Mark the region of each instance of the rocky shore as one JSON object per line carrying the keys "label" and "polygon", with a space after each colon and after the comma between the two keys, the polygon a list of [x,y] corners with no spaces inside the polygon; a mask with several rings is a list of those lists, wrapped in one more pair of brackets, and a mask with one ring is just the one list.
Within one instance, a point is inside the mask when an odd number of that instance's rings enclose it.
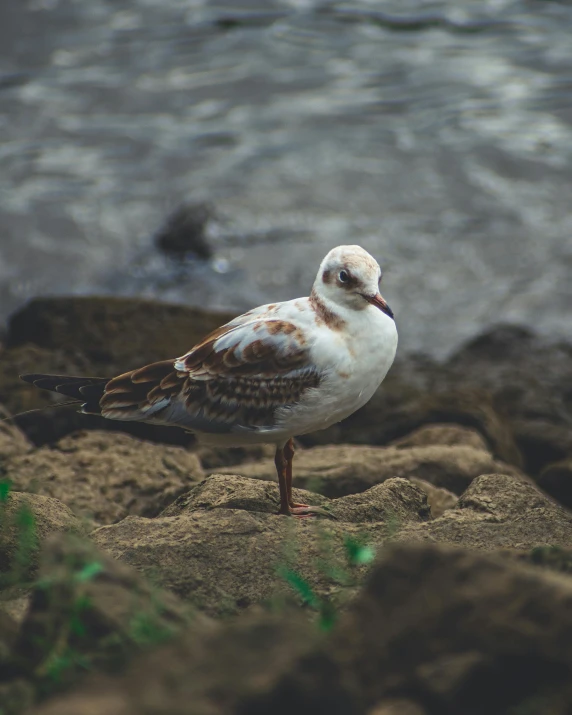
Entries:
{"label": "rocky shore", "polygon": [[0,713],[51,715],[184,715],[322,713],[346,715],[561,714],[570,713],[572,664],[572,461],[572,344],[550,343],[519,327],[501,326],[470,341],[444,364],[416,355],[400,357],[370,404],[341,424],[301,439],[295,460],[296,499],[324,507],[332,518],[296,520],[274,514],[278,504],[271,449],[264,447],[224,450],[204,448],[177,430],[127,426],[77,414],[73,407],[56,407],[57,396],[32,389],[17,379],[21,371],[107,375],[185,352],[196,340],[231,316],[140,300],[111,298],[37,299],[12,317],[0,355],[0,402],[5,415],[27,413],[0,423]]}

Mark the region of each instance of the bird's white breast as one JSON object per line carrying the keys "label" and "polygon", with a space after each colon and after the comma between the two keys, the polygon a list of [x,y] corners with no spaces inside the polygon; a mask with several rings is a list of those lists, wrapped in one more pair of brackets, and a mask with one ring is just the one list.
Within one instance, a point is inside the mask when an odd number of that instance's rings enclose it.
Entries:
{"label": "bird's white breast", "polygon": [[397,346],[397,332],[394,320],[374,306],[368,306],[362,311],[349,310],[338,313],[343,321],[343,327],[336,329],[316,323],[308,333],[312,335],[310,350],[311,359],[323,376],[318,387],[308,391],[301,402],[283,415],[282,427],[298,435],[325,428],[347,417],[369,401],[385,377],[393,362]]}

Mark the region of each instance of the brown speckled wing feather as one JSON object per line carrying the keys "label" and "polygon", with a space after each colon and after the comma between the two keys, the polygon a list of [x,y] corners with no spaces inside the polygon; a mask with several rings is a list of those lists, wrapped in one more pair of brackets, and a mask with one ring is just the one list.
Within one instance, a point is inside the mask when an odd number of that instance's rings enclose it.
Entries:
{"label": "brown speckled wing feather", "polygon": [[302,330],[286,320],[256,319],[242,324],[233,322],[209,335],[188,353],[174,362],[168,361],[153,364],[118,377],[108,383],[100,403],[103,416],[114,419],[134,419],[171,424],[202,432],[226,432],[259,429],[271,429],[275,426],[277,408],[294,406],[307,390],[318,386],[320,375],[310,362],[307,345]]}

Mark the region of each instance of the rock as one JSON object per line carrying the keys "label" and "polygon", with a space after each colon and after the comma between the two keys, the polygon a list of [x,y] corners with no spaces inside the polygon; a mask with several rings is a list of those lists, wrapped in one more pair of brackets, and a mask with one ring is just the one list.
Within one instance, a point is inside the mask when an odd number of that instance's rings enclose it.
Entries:
{"label": "rock", "polygon": [[507,415],[512,425],[516,441],[524,457],[524,468],[528,473],[536,474],[549,462],[572,456],[572,441],[570,437],[570,426],[572,422],[572,344],[548,341],[521,327],[501,325],[475,338],[454,354],[445,366],[449,383],[471,385],[489,391],[498,410]]}
{"label": "rock", "polygon": [[432,425],[426,425],[395,441],[389,445],[402,449],[420,446],[433,446],[438,445],[451,446],[462,445],[486,451],[490,451],[484,439],[478,431],[457,425],[451,424],[436,424]]}
{"label": "rock", "polygon": [[117,524],[99,528],[91,535],[98,546],[143,572],[152,573],[158,582],[211,615],[229,613],[274,598],[282,598],[291,592],[287,584],[288,574],[297,573],[319,597],[340,592],[341,588],[329,575],[334,572],[361,575],[363,568],[349,564],[348,539],[370,543],[381,541],[411,521],[417,522],[429,517],[425,494],[406,480],[390,480],[365,493],[332,501],[315,494],[294,489],[294,498],[311,504],[325,506],[336,519],[297,519],[277,515],[278,487],[268,482],[216,474],[180,498],[157,518],[128,517]]}
{"label": "rock", "polygon": [[22,713],[29,713],[35,698],[35,691],[31,683],[22,678],[18,678],[5,682],[0,682],[0,701],[2,708],[2,715],[19,715]]}
{"label": "rock", "polygon": [[[159,515],[163,517],[178,517],[184,514],[203,509],[237,509],[276,515],[279,507],[279,494],[277,486],[265,481],[254,480],[234,474],[213,474],[189,491],[179,497]],[[330,500],[320,495],[305,492],[299,489],[294,489],[294,500],[317,506],[328,507]]]}
{"label": "rock", "polygon": [[177,258],[184,258],[190,255],[202,259],[208,259],[212,257],[212,250],[205,235],[207,224],[214,214],[214,208],[208,204],[202,203],[193,204],[189,203],[181,206],[169,217],[165,224],[158,232],[154,240],[156,246],[160,251]]}
{"label": "rock", "polygon": [[42,372],[56,374],[93,374],[88,359],[78,354],[77,348],[69,352],[38,347],[34,345],[24,345],[0,352],[0,400],[14,417],[13,423],[24,429],[25,433],[33,439],[34,434],[28,426],[38,424],[37,431],[41,428],[49,435],[58,433],[58,422],[74,419],[76,426],[81,418],[76,413],[77,408],[54,410],[50,410],[48,414],[37,412],[20,417],[18,413],[43,409],[63,401],[63,396],[34,388],[19,379],[19,374]]}
{"label": "rock", "polygon": [[5,590],[0,593],[0,611],[5,613],[18,625],[23,621],[28,609],[30,601],[30,597],[28,592],[16,587],[12,593],[10,589]]}
{"label": "rock", "polygon": [[538,475],[544,468],[552,463],[568,458],[572,459],[572,423],[563,420],[563,424],[556,424],[550,421],[535,419],[515,419],[513,423],[514,434],[524,459],[528,473]]}
{"label": "rock", "polygon": [[[0,353],[0,400],[14,415],[25,411],[44,408],[62,400],[56,395],[32,387],[19,380],[18,374],[43,372],[53,374],[113,376],[151,362],[178,357],[186,352],[208,333],[233,318],[236,314],[205,311],[201,309],[131,298],[69,296],[64,298],[36,298],[11,317],[6,342],[7,348]],[[48,414],[34,413],[18,417],[17,423],[36,444],[45,444],[83,427],[125,431],[152,439],[188,443],[189,439],[182,430],[145,425],[121,423],[77,414],[75,409],[59,409]]]}
{"label": "rock", "polygon": [[[377,485],[365,492],[331,500],[319,495],[299,489],[292,490],[295,501],[325,508],[336,520],[351,523],[375,523],[385,521],[388,515],[400,521],[410,521],[412,513],[427,519],[429,514],[419,490],[412,488],[404,479],[393,479],[382,485]],[[253,512],[276,514],[279,506],[279,494],[276,486],[261,480],[254,480],[236,475],[219,474],[211,476],[189,492],[179,498],[162,512],[161,517],[176,516],[201,509],[242,509]]]}
{"label": "rock", "polygon": [[[294,485],[334,498],[362,491],[389,478],[397,477],[422,479],[434,485],[459,494],[479,475],[493,471],[503,471],[519,475],[517,468],[496,461],[489,452],[463,445],[436,445],[413,447],[405,449],[390,447],[386,448],[350,445],[331,446],[306,449],[297,454],[294,461]],[[270,480],[276,480],[274,464],[269,460],[265,462],[241,465],[240,472],[247,477]]]}
{"label": "rock", "polygon": [[32,448],[32,444],[28,440],[25,434],[14,425],[10,420],[9,414],[0,407],[0,468],[2,468],[6,459],[16,455],[28,453]]}
{"label": "rock", "polygon": [[328,672],[332,681],[341,681],[352,702],[366,710],[398,694],[414,694],[416,705],[429,713],[462,713],[468,715],[526,712],[564,715],[569,712],[572,669],[572,613],[572,580],[505,561],[497,557],[443,546],[406,544],[385,549],[366,586],[340,620],[339,626],[317,656],[302,658],[294,669],[274,688],[274,696],[288,683],[291,702],[309,701],[309,690],[315,703],[328,689],[321,674]]}
{"label": "rock", "polygon": [[[101,713],[112,715],[215,715],[267,715],[290,715],[294,712],[310,712],[304,709],[293,709],[287,692],[281,692],[268,704],[265,697],[301,657],[312,653],[323,638],[301,613],[290,612],[276,615],[256,612],[216,627],[209,633],[186,632],[174,642],[135,660],[124,675],[119,677],[91,677],[86,684],[75,692],[56,698],[34,711],[35,715],[93,715]],[[332,682],[320,706],[311,711],[319,715],[358,715],[338,683]]]}
{"label": "rock", "polygon": [[7,663],[14,643],[18,633],[18,625],[7,612],[0,608],[0,668]]}
{"label": "rock", "polygon": [[426,710],[411,700],[400,699],[395,699],[391,698],[380,702],[370,710],[368,710],[367,715],[426,715]]}
{"label": "rock", "polygon": [[423,356],[408,356],[397,359],[383,383],[366,405],[341,423],[321,432],[306,435],[300,439],[306,445],[348,442],[352,443],[385,445],[392,441],[400,438],[425,425],[440,424],[453,424],[475,429],[482,435],[493,454],[496,458],[517,466],[522,466],[522,459],[515,441],[510,421],[496,406],[490,392],[463,379],[462,375]]}
{"label": "rock", "polygon": [[443,514],[446,510],[454,507],[458,501],[458,497],[449,490],[437,487],[430,483],[424,480],[413,477],[409,481],[425,492],[431,512],[432,518],[437,518]]}
{"label": "rock", "polygon": [[529,551],[519,551],[499,552],[505,555],[514,558],[520,561],[559,573],[572,574],[572,550],[552,545],[545,545],[536,547]]}
{"label": "rock", "polygon": [[127,566],[98,551],[90,542],[67,535],[56,535],[46,543],[40,558],[39,578],[34,586],[31,603],[14,648],[13,661],[23,675],[31,678],[45,691],[72,682],[86,669],[93,671],[104,670],[115,672],[132,656],[150,646],[156,646],[172,638],[183,628],[193,624],[194,633],[209,632],[211,621],[192,613],[170,593],[163,592]]}
{"label": "rock", "polygon": [[480,389],[468,389],[461,380],[460,384],[434,393],[422,394],[419,398],[403,403],[390,415],[383,416],[385,420],[396,420],[395,426],[400,426],[400,434],[404,435],[421,425],[440,423],[453,423],[477,430],[485,439],[490,450],[496,458],[518,467],[522,466],[522,458],[515,440],[510,421],[498,411],[489,393]]}
{"label": "rock", "polygon": [[154,516],[179,495],[203,478],[203,473],[197,456],[183,448],[148,443],[120,433],[92,431],[75,433],[64,438],[52,448],[44,447],[30,454],[12,459],[8,466],[8,473],[17,489],[35,492],[65,501],[76,514],[94,521],[99,524],[116,522],[129,514]]}
{"label": "rock", "polygon": [[68,353],[58,350],[51,350],[29,344],[0,352],[0,398],[9,408],[13,416],[12,421],[36,445],[51,443],[72,432],[82,429],[94,429],[127,432],[144,439],[188,446],[195,439],[180,429],[143,424],[107,420],[97,416],[79,414],[77,404],[71,404],[61,395],[33,387],[19,379],[19,374],[30,373],[41,371],[46,373],[80,375],[114,373],[108,366],[95,365],[77,351]]}
{"label": "rock", "polygon": [[228,448],[202,445],[199,443],[195,450],[198,457],[204,470],[216,471],[223,467],[234,466],[248,462],[258,461],[262,459],[274,460],[275,450],[275,445],[263,444],[246,445],[242,447],[234,448]]}
{"label": "rock", "polygon": [[538,484],[541,488],[568,508],[572,508],[572,459],[568,459],[557,463],[551,464],[544,468],[537,479]]}
{"label": "rock", "polygon": [[118,366],[114,369],[126,370],[160,360],[179,357],[207,334],[232,318],[236,314],[211,312],[200,309],[148,300],[105,296],[93,297],[36,298],[11,317],[8,325],[7,348],[15,347],[28,343],[47,349],[68,351],[72,354],[78,351],[94,364]]}
{"label": "rock", "polygon": [[55,499],[34,494],[28,494],[12,491],[0,502],[0,587],[5,587],[27,580],[34,574],[37,564],[39,547],[53,532],[71,532],[79,534],[84,532],[82,524],[66,505]]}
{"label": "rock", "polygon": [[532,483],[505,474],[489,474],[477,477],[459,499],[455,507],[444,512],[441,517],[425,524],[405,527],[395,538],[402,541],[420,540],[459,545],[469,548],[486,550],[507,549],[528,550],[549,545],[572,549],[572,514],[544,494]]}
{"label": "rock", "polygon": [[554,342],[536,335],[530,330],[520,326],[498,325],[469,341],[452,355],[444,367],[450,379],[463,380],[465,384],[487,389],[493,394],[499,407],[512,416],[556,416],[558,412],[558,401],[554,401],[555,391],[571,385],[572,375],[572,345],[562,342]]}

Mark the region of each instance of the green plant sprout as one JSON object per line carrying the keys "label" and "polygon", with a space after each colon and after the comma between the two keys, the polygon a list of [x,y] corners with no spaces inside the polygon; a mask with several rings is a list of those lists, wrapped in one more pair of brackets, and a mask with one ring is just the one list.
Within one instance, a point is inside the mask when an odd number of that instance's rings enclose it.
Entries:
{"label": "green plant sprout", "polygon": [[[319,541],[322,553],[322,557],[317,560],[318,569],[336,584],[341,586],[347,590],[357,587],[359,580],[356,568],[371,563],[375,557],[375,552],[372,546],[366,543],[365,539],[354,536],[347,536],[343,541],[343,552],[346,563],[341,565],[332,544],[332,537],[324,532],[319,532]],[[317,594],[307,579],[302,576],[297,569],[290,565],[283,565],[277,567],[277,574],[298,596],[303,604],[309,607],[318,614],[318,627],[323,631],[330,631],[338,620],[339,604],[333,595],[322,597]],[[288,550],[292,554],[291,544]]]}
{"label": "green plant sprout", "polygon": [[10,479],[6,478],[0,480],[0,503],[6,503],[11,490],[12,483]]}

